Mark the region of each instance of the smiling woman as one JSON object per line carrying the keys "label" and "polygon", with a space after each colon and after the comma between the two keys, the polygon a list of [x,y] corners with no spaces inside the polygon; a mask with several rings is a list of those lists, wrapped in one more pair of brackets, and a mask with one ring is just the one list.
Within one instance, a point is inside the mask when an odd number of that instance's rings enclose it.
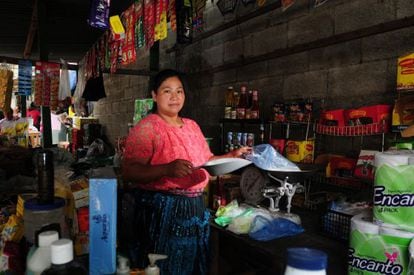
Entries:
{"label": "smiling woman", "polygon": [[173,70],[165,70],[158,73],[152,84],[152,95],[154,102],[154,113],[149,115],[140,121],[132,128],[126,141],[126,145],[122,168],[124,180],[131,182],[132,186],[136,187],[133,194],[135,205],[124,204],[121,208],[134,209],[132,215],[136,227],[132,238],[125,239],[124,247],[128,247],[132,266],[144,267],[148,264],[147,253],[167,254],[168,258],[159,264],[162,274],[206,274],[207,270],[209,238],[209,213],[205,207],[202,194],[209,180],[209,173],[201,166],[212,159],[238,157],[247,152],[250,148],[243,147],[222,156],[214,157],[200,128],[195,121],[180,116],[180,112],[184,105],[187,91],[183,74]]}

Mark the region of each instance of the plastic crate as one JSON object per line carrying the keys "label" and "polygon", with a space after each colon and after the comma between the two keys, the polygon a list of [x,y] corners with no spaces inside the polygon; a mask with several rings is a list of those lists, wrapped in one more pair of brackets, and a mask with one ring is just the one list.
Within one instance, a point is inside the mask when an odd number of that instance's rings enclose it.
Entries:
{"label": "plastic crate", "polygon": [[353,216],[351,215],[331,210],[329,210],[326,214],[322,216],[322,229],[323,233],[324,233],[330,237],[343,241],[348,241],[349,237],[351,219]]}

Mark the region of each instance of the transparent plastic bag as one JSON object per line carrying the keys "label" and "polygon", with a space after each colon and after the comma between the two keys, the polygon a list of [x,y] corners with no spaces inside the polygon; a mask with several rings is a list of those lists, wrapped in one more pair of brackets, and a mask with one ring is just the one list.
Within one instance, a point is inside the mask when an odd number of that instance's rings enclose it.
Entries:
{"label": "transparent plastic bag", "polygon": [[233,218],[227,229],[228,230],[236,234],[245,234],[249,233],[251,225],[255,216],[254,214],[254,210],[252,208],[248,208],[239,215]]}
{"label": "transparent plastic bag", "polygon": [[259,144],[261,145],[254,146],[251,154],[247,155],[245,159],[252,161],[255,165],[261,169],[269,171],[300,171],[300,168],[295,164],[284,157],[280,154],[269,144]]}
{"label": "transparent plastic bag", "polygon": [[292,236],[303,232],[305,230],[301,226],[289,220],[283,218],[269,219],[262,216],[256,216],[252,224],[250,233],[249,234],[250,237],[256,240],[262,241],[266,241],[288,236]]}

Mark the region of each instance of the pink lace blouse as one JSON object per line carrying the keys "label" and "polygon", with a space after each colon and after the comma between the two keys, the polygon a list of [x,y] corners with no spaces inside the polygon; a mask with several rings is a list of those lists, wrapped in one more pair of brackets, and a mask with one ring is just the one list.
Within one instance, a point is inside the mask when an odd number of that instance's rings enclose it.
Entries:
{"label": "pink lace blouse", "polygon": [[[126,164],[134,159],[149,158],[152,165],[165,164],[178,159],[184,159],[190,161],[194,167],[201,165],[209,160],[212,154],[201,130],[194,120],[183,118],[184,125],[180,127],[171,126],[156,114],[150,114],[136,125],[130,132],[127,138],[124,156],[124,163]],[[185,177],[181,178],[164,177],[152,183],[142,184],[136,183],[141,189],[157,190],[174,192],[178,190],[188,191],[190,192],[203,190],[207,184],[209,179],[209,175],[207,171],[203,169],[196,169],[193,173]]]}

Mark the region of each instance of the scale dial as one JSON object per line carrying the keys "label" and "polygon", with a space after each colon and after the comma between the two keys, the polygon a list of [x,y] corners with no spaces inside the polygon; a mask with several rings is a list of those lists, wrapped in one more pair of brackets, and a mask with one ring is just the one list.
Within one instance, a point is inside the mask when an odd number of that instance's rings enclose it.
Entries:
{"label": "scale dial", "polygon": [[262,189],[265,185],[265,178],[261,171],[257,168],[253,166],[245,168],[241,175],[240,184],[241,192],[246,202],[255,205],[259,203],[263,198]]}

